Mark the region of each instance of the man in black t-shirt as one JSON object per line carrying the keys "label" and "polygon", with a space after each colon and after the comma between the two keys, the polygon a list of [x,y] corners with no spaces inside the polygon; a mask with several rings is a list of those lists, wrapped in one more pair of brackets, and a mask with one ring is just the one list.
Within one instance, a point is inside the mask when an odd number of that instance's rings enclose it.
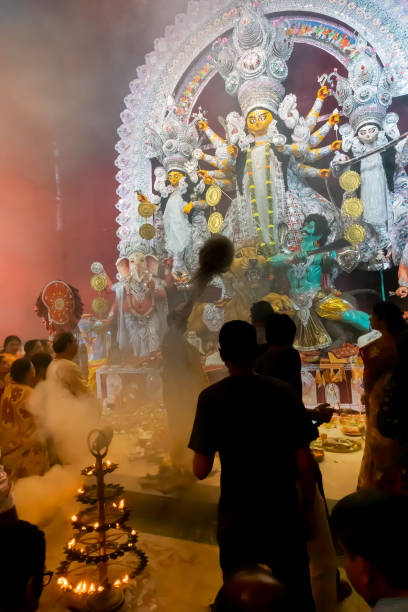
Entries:
{"label": "man in black t-shirt", "polygon": [[[305,517],[312,508],[315,488],[314,464],[308,446],[315,433],[301,403],[288,385],[275,379],[269,379],[253,374],[252,367],[257,354],[256,334],[253,327],[242,321],[233,321],[224,325],[220,332],[220,353],[231,375],[202,391],[199,397],[194,425],[189,446],[194,452],[194,474],[202,480],[211,472],[215,453],[219,452],[221,464],[221,493],[219,505],[218,540],[220,548],[220,562],[225,578],[239,568],[263,564],[269,566],[277,578],[287,587],[290,594],[292,609],[314,610],[306,550]],[[301,490],[301,504],[299,503],[296,482]]]}

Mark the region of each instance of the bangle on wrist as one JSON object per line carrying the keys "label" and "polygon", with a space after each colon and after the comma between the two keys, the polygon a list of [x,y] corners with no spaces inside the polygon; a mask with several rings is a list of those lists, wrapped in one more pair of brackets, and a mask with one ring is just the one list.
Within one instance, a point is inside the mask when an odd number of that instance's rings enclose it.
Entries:
{"label": "bangle on wrist", "polygon": [[405,280],[401,278],[399,278],[398,281],[400,287],[404,287],[408,288],[408,281]]}

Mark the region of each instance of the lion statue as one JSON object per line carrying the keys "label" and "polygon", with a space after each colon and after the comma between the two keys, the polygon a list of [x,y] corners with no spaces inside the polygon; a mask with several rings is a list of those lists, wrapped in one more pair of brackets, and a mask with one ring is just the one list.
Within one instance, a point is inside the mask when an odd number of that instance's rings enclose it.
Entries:
{"label": "lion statue", "polygon": [[208,293],[204,294],[203,300],[194,306],[188,322],[188,331],[194,332],[201,337],[217,333],[224,322],[236,319],[250,321],[250,309],[253,303],[262,300],[269,302],[276,312],[295,315],[290,300],[287,296],[276,293],[270,291],[272,278],[268,261],[256,246],[245,246],[236,250],[232,264],[228,272],[217,278],[214,283],[214,288],[218,289],[218,298],[213,301],[208,300]]}

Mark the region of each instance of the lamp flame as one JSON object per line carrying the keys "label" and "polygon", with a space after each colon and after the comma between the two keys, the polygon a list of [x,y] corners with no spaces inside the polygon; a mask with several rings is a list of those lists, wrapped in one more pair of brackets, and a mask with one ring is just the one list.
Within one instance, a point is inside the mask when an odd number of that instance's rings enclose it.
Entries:
{"label": "lamp flame", "polygon": [[70,585],[68,581],[65,577],[60,577],[59,579],[58,577],[57,583],[62,589],[67,590],[70,588]]}
{"label": "lamp flame", "polygon": [[93,594],[96,590],[95,585],[92,583],[89,588],[88,590],[88,594]]}
{"label": "lamp flame", "polygon": [[71,520],[72,522],[76,522],[78,519],[77,515],[72,515]]}
{"label": "lamp flame", "polygon": [[122,578],[122,583],[127,584],[129,581],[129,577],[130,576],[126,575]]}
{"label": "lamp flame", "polygon": [[125,501],[124,499],[121,499],[118,506],[119,509],[122,510],[124,509]]}
{"label": "lamp flame", "polygon": [[121,582],[119,579],[115,581],[113,585],[113,587],[117,588],[121,586]]}
{"label": "lamp flame", "polygon": [[74,591],[77,594],[82,594],[87,593],[88,589],[87,582],[85,581],[80,581],[75,588]]}
{"label": "lamp flame", "polygon": [[85,492],[83,488],[79,488],[77,492],[80,494],[83,494]]}
{"label": "lamp flame", "polygon": [[68,542],[67,547],[67,548],[71,550],[75,545],[76,541],[76,539],[74,538]]}
{"label": "lamp flame", "polygon": [[104,587],[103,586],[99,586],[97,589],[98,592],[102,592],[104,589]]}

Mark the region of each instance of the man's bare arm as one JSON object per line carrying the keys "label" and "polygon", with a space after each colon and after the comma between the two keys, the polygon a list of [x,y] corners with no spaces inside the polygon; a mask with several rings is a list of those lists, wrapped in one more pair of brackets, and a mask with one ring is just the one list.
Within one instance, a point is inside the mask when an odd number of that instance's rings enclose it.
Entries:
{"label": "man's bare arm", "polygon": [[193,471],[196,477],[200,480],[205,479],[210,473],[212,469],[214,461],[214,454],[209,456],[197,453],[195,452],[193,462]]}

